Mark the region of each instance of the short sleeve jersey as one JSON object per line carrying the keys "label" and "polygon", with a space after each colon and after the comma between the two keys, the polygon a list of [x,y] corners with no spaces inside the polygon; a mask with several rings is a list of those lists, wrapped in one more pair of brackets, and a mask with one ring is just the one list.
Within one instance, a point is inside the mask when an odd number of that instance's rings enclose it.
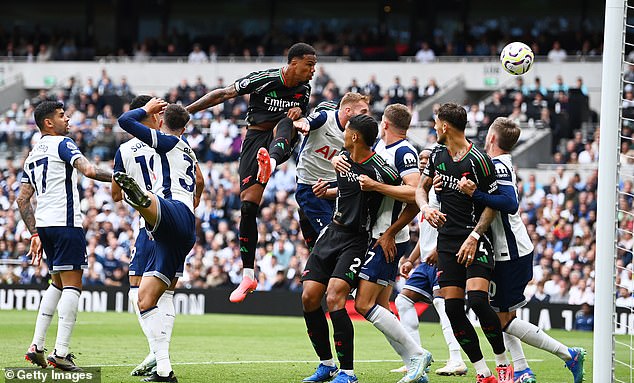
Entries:
{"label": "short sleeve jersey", "polygon": [[423,172],[424,176],[433,177],[437,174],[442,177],[442,191],[437,195],[440,202],[440,211],[446,215],[447,221],[438,231],[440,236],[446,236],[466,238],[476,225],[484,208],[483,206],[474,202],[472,198],[458,190],[458,183],[463,176],[474,182],[479,190],[489,194],[495,193],[497,189],[496,177],[494,167],[490,158],[471,143],[470,149],[459,161],[454,161],[446,146],[440,145],[434,148],[427,165]]}
{"label": "short sleeve jersey", "polygon": [[373,152],[369,158],[359,163],[352,161],[348,152],[343,152],[342,155],[351,166],[350,171],[337,173],[338,193],[333,218],[337,223],[354,232],[369,232],[376,221],[378,211],[384,196],[377,192],[363,192],[358,181],[359,176],[363,174],[379,182],[391,185],[400,185],[402,180],[396,171],[379,155]]}
{"label": "short sleeve jersey", "polygon": [[[373,149],[386,160],[386,162],[395,168],[402,178],[410,174],[419,174],[418,163],[418,154],[415,149],[406,139],[402,139],[387,146],[383,140],[378,140]],[[372,237],[377,238],[389,228],[398,218],[402,212],[406,204],[387,196],[382,201],[376,223],[372,229]],[[395,239],[397,244],[409,241],[409,227],[405,226],[402,230],[398,232]]]}
{"label": "short sleeve jersey", "polygon": [[300,107],[305,116],[307,113],[311,88],[308,82],[301,83],[293,87],[286,86],[286,80],[282,68],[278,68],[255,72],[253,72],[246,76],[235,81],[234,85],[235,89],[239,95],[250,94],[250,98],[247,113],[247,122],[251,125],[257,125],[264,122],[272,122],[276,123],[280,120],[285,117],[288,110],[294,107]]}
{"label": "short sleeve jersey", "polygon": [[339,120],[337,110],[330,110],[328,111],[315,112],[307,117],[310,127],[310,133],[304,137],[301,147],[299,158],[296,170],[298,183],[312,185],[316,183],[320,178],[326,182],[336,182],[336,173],[330,161],[334,156],[338,154],[343,146],[343,131],[344,129]]}
{"label": "short sleeve jersey", "polygon": [[25,162],[21,182],[31,184],[35,190],[37,203],[35,213],[36,227],[82,227],[79,193],[77,187],[78,176],[77,171],[73,166],[74,161],[83,156],[73,140],[67,137],[44,135],[29,154]]}

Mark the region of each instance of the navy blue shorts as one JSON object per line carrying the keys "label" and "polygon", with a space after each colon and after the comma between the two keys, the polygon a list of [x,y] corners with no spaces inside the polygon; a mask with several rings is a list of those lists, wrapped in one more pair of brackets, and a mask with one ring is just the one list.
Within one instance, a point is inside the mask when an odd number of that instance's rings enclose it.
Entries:
{"label": "navy blue shorts", "polygon": [[409,247],[409,242],[396,243],[397,253],[393,262],[387,263],[383,250],[381,246],[377,246],[376,248],[372,248],[377,240],[373,238],[368,249],[365,262],[360,271],[359,277],[365,280],[379,284],[383,286],[393,285],[397,275],[398,275],[398,264],[401,257],[408,253]]}
{"label": "navy blue shorts", "polygon": [[500,261],[496,262],[490,286],[491,305],[496,312],[511,312],[523,307],[526,303],[524,291],[528,283],[533,278],[533,254],[508,261]]}
{"label": "navy blue shorts", "polygon": [[434,296],[434,291],[440,289],[437,276],[437,268],[422,261],[407,280],[403,288],[410,290],[422,295],[426,303],[432,303]]}
{"label": "navy blue shorts", "polygon": [[296,201],[302,210],[317,234],[331,222],[335,204],[334,200],[319,198],[313,193],[311,185],[303,184],[297,184],[297,188],[295,194]]}
{"label": "navy blue shorts", "polygon": [[45,254],[47,258],[47,264],[51,274],[57,273],[61,271],[79,270],[87,268],[86,246],[87,245],[83,228],[77,227],[38,227],[37,229],[42,245]]}
{"label": "navy blue shorts", "polygon": [[[132,250],[132,257],[129,266],[129,276],[141,276],[144,274],[148,260],[149,255],[155,245],[155,241],[149,237],[145,228],[141,228],[135,242],[135,246]],[[177,269],[175,277],[179,278],[183,276],[184,264],[181,264]]]}
{"label": "navy blue shorts", "polygon": [[195,243],[195,218],[193,214],[185,204],[179,201],[166,199],[156,196],[159,202],[158,217],[157,223],[150,234],[156,243],[149,253],[143,276],[156,276],[169,286],[178,273],[182,272],[185,259]]}

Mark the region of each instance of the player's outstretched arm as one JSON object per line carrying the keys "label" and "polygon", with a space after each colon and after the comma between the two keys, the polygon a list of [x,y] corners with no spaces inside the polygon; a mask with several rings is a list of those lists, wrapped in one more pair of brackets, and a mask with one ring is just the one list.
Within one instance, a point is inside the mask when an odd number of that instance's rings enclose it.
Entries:
{"label": "player's outstretched arm", "polygon": [[219,88],[212,91],[206,94],[196,101],[186,107],[187,112],[191,114],[197,113],[199,111],[203,110],[221,103],[232,98],[236,97],[238,94],[233,84],[232,84],[224,88]]}
{"label": "player's outstretched arm", "polygon": [[108,170],[102,169],[89,162],[84,156],[81,156],[73,162],[73,166],[80,172],[87,177],[98,181],[107,182],[112,182],[112,171]]}
{"label": "player's outstretched arm", "polygon": [[401,276],[407,279],[413,267],[413,263],[420,257],[420,241],[417,241],[415,247],[411,253],[408,257],[403,257],[402,261],[399,267],[399,272]]}

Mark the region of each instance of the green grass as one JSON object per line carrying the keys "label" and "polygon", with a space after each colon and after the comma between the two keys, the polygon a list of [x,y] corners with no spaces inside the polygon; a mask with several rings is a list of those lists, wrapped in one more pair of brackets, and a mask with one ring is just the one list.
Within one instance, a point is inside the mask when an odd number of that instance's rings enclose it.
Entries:
{"label": "green grass", "polygon": [[[303,318],[235,315],[206,315],[202,316],[178,316],[170,349],[174,369],[180,382],[301,382],[302,378],[311,374],[316,366],[315,356],[306,334]],[[135,382],[140,379],[129,375],[129,371],[144,358],[148,350],[146,341],[134,315],[126,313],[90,313],[80,312],[71,343],[79,366],[103,365],[102,382]],[[385,339],[370,323],[355,321],[355,371],[361,383],[395,382],[401,377],[388,370],[401,366],[398,358]],[[24,311],[1,311],[0,316],[0,367],[31,366],[22,358],[31,341],[36,313]],[[526,346],[525,353],[540,383],[553,383],[572,382],[572,376],[559,359],[545,352]],[[434,354],[436,360],[431,371],[443,365],[448,354],[439,324],[421,324],[421,335],[424,346]],[[586,361],[586,382],[592,382],[592,333],[553,331],[549,333],[566,344],[584,347],[589,351]],[[475,382],[473,368],[466,377],[441,377],[430,373],[431,383]],[[49,350],[53,349],[57,323],[55,318],[48,335],[46,346]],[[493,359],[490,347],[482,337],[480,341],[487,359]]]}

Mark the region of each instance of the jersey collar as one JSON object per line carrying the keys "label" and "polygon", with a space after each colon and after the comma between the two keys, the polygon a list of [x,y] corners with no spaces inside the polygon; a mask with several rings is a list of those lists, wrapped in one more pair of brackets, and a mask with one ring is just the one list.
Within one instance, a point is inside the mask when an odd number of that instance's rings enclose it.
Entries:
{"label": "jersey collar", "polygon": [[399,144],[406,139],[401,139],[389,145],[386,145],[386,149],[388,149],[395,146]]}

